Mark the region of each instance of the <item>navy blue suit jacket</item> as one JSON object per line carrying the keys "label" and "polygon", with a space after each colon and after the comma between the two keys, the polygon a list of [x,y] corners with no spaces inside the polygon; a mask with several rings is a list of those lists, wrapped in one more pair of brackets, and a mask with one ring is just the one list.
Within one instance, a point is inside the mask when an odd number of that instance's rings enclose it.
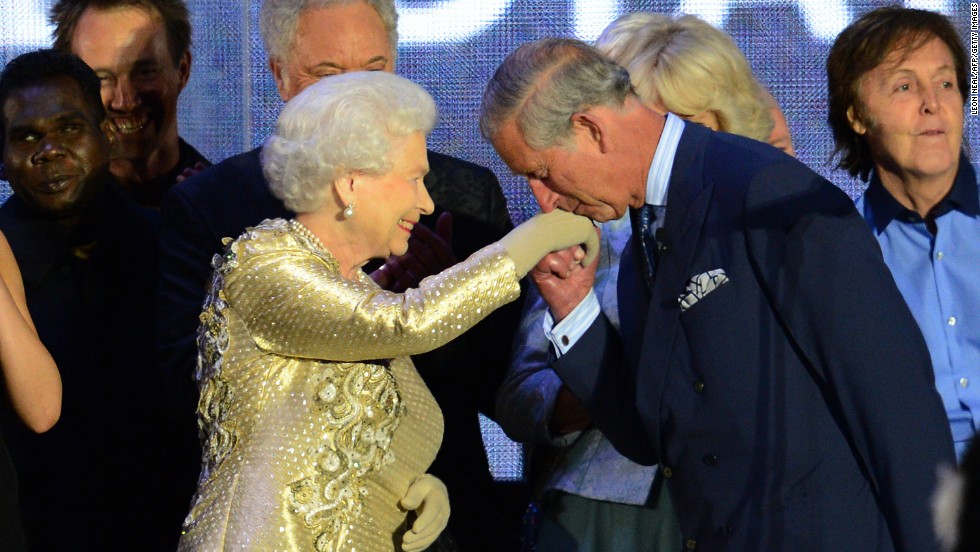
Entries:
{"label": "navy blue suit jacket", "polygon": [[[662,239],[668,248],[660,258],[652,290],[647,290],[628,254],[620,273],[621,336],[601,316],[570,352],[554,362],[557,372],[586,405],[598,426],[624,455],[642,463],[660,462],[689,549],[751,551],[935,551],[929,504],[938,464],[955,462],[948,424],[933,383],[930,359],[922,336],[882,260],[879,249],[847,195],[797,161],[763,144],[687,124],[674,161]],[[692,276],[722,268],[730,280],[682,312],[678,300]]]}

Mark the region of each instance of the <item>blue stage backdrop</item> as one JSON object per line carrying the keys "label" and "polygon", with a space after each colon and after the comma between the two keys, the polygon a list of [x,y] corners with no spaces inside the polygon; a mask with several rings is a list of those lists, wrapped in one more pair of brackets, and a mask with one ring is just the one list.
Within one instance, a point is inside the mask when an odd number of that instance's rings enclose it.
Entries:
{"label": "blue stage backdrop", "polygon": [[[547,36],[574,36],[591,42],[618,15],[639,10],[696,14],[729,32],[746,54],[759,79],[771,90],[785,111],[800,159],[853,196],[860,194],[864,185],[831,168],[832,139],[826,123],[825,57],[835,36],[854,18],[892,1],[806,0],[402,0],[397,3],[400,11],[398,73],[423,85],[435,98],[440,108],[440,121],[430,140],[430,148],[491,167],[501,179],[515,223],[526,219],[537,209],[522,180],[513,177],[480,136],[477,126],[479,100],[485,83],[501,60],[519,44]],[[258,33],[258,1],[188,0],[194,27],[193,65],[190,83],[181,97],[180,134],[215,162],[263,143],[282,105],[267,70],[267,60]],[[0,0],[0,60],[4,63],[21,52],[51,44],[46,12],[51,2],[42,0]],[[522,451],[487,422],[485,438],[498,479],[520,479]],[[951,17],[970,51],[971,3],[963,0],[917,0],[904,5],[942,12]],[[966,146],[976,141],[979,127],[967,108]],[[976,90],[970,90],[971,99],[976,101]]]}

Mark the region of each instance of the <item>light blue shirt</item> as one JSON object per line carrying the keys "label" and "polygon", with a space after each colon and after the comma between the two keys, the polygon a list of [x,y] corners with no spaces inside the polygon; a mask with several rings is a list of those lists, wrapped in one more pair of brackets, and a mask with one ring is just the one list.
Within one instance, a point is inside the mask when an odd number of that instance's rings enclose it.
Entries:
{"label": "light blue shirt", "polygon": [[919,215],[903,207],[883,186],[875,174],[867,191],[857,202],[858,209],[871,227],[880,244],[885,261],[922,332],[930,352],[937,389],[943,401],[950,423],[957,456],[961,461],[970,440],[980,427],[980,194],[974,171],[966,156],[961,156],[959,170],[950,193],[933,211],[936,230],[934,235]]}
{"label": "light blue shirt", "polygon": [[[684,120],[670,112],[666,118],[665,125],[648,171],[645,196],[645,203],[654,206],[666,206],[667,193],[675,156],[684,127]],[[556,356],[561,356],[571,348],[588,329],[600,314],[600,306],[593,290],[562,320],[556,325],[550,311],[544,316],[543,325],[545,334],[555,348]]]}

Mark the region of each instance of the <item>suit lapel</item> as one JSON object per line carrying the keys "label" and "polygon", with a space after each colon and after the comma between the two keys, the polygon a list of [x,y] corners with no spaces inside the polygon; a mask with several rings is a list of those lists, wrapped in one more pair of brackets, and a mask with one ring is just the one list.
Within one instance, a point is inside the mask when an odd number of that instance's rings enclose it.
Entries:
{"label": "suit lapel", "polygon": [[637,406],[648,422],[648,430],[659,442],[659,424],[649,422],[659,420],[660,397],[644,396],[644,389],[663,389],[664,381],[673,358],[680,311],[677,299],[684,289],[690,273],[713,188],[703,172],[706,146],[712,132],[698,124],[686,123],[675,157],[670,179],[665,220],[663,230],[663,241],[667,249],[660,256],[646,316],[639,360]]}

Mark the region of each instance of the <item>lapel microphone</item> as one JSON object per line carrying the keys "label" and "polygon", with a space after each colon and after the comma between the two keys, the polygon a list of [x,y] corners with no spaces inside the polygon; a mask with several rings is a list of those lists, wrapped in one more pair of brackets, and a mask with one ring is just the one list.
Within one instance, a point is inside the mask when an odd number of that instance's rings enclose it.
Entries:
{"label": "lapel microphone", "polygon": [[660,255],[663,255],[668,253],[670,249],[666,239],[666,235],[663,227],[660,227],[655,230],[654,234],[654,238],[657,243],[657,250]]}

